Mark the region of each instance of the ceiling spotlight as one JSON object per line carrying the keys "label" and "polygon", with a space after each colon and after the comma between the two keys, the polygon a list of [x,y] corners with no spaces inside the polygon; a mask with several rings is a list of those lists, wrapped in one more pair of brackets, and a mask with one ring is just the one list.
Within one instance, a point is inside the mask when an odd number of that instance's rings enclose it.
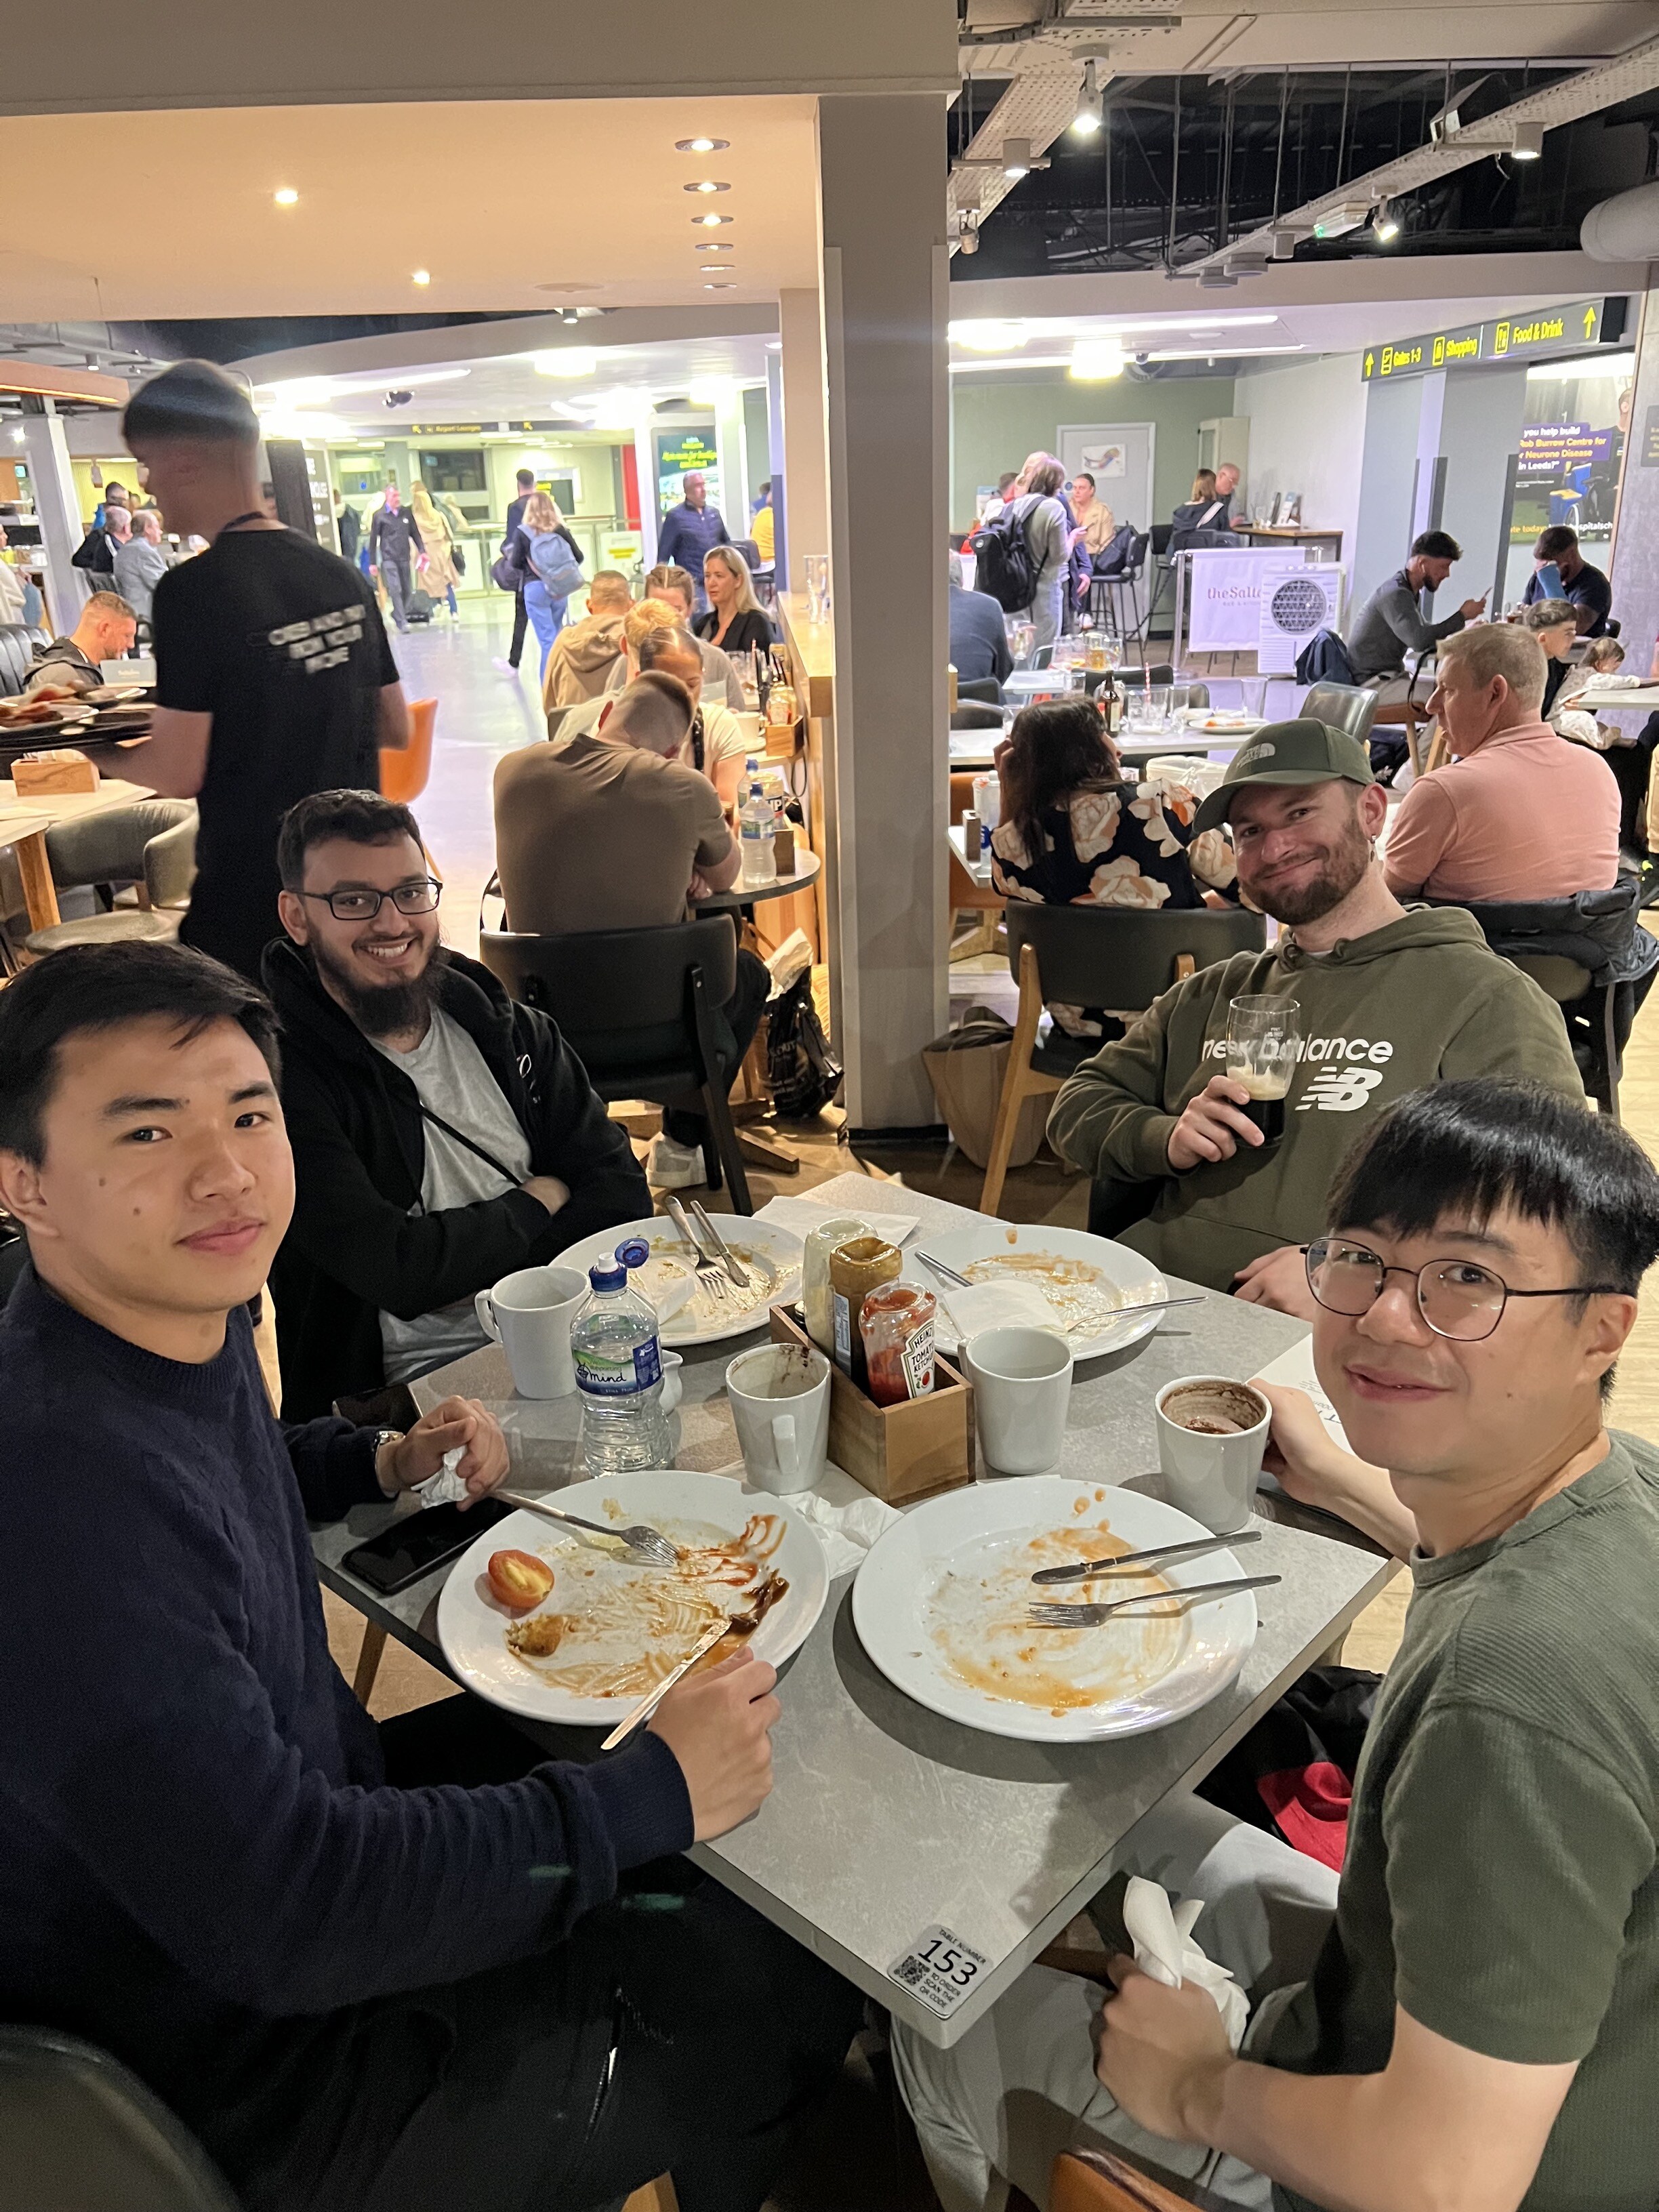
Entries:
{"label": "ceiling spotlight", "polygon": [[1001,150],[1002,173],[1007,178],[1017,180],[1027,175],[1033,166],[1030,138],[1018,137],[1004,139]]}
{"label": "ceiling spotlight", "polygon": [[1316,239],[1326,240],[1345,234],[1357,228],[1364,222],[1370,211],[1370,201],[1356,201],[1343,204],[1328,210],[1316,219],[1313,234]]}
{"label": "ceiling spotlight", "polygon": [[560,320],[566,325],[578,325],[580,320],[580,311],[574,307],[568,307],[561,311]]}
{"label": "ceiling spotlight", "polygon": [[430,271],[422,267],[411,272],[411,282],[418,287],[428,287],[432,281]]}
{"label": "ceiling spotlight", "polygon": [[1198,273],[1198,283],[1200,289],[1224,289],[1236,287],[1238,278],[1228,267],[1210,265],[1201,268]]}
{"label": "ceiling spotlight", "polygon": [[702,136],[675,141],[675,150],[685,153],[705,154],[727,149],[731,142],[722,138]]}
{"label": "ceiling spotlight", "polygon": [[[707,254],[721,254],[735,250],[734,242],[715,240],[698,242],[694,248],[697,252]],[[718,222],[726,218],[714,218]]]}
{"label": "ceiling spotlight", "polygon": [[710,195],[729,191],[731,187],[728,182],[703,179],[686,184],[682,189],[686,192],[701,195]]}
{"label": "ceiling spotlight", "polygon": [[1097,78],[1097,64],[1092,59],[1085,64],[1083,82],[1076,112],[1070,127],[1073,135],[1080,138],[1089,138],[1097,134],[1103,127],[1103,98]]}
{"label": "ceiling spotlight", "polygon": [[1517,122],[1514,126],[1513,143],[1510,150],[1514,160],[1528,161],[1541,159],[1545,125],[1540,122]]}
{"label": "ceiling spotlight", "polygon": [[695,226],[706,228],[714,228],[732,223],[735,218],[718,214],[709,213],[700,217],[691,218]]}
{"label": "ceiling spotlight", "polygon": [[980,247],[979,223],[981,219],[977,211],[970,210],[961,215],[957,242],[960,252],[967,256],[975,254]]}
{"label": "ceiling spotlight", "polygon": [[704,283],[702,289],[712,291],[736,289],[735,285],[732,283],[718,282]]}
{"label": "ceiling spotlight", "polygon": [[1378,205],[1373,215],[1371,227],[1374,238],[1380,243],[1389,243],[1400,235],[1401,228],[1400,217],[1391,204],[1386,201]]}
{"label": "ceiling spotlight", "polygon": [[280,207],[290,207],[297,204],[299,198],[298,191],[290,186],[283,186],[275,191],[273,197],[274,204]]}
{"label": "ceiling spotlight", "polygon": [[389,410],[410,404],[414,395],[410,390],[393,388],[385,393],[384,404]]}

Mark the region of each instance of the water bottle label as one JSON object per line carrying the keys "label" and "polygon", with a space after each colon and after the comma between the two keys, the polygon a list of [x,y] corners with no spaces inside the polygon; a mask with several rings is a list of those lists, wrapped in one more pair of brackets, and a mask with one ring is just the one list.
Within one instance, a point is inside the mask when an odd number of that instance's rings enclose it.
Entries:
{"label": "water bottle label", "polygon": [[836,1364],[849,1375],[853,1370],[852,1343],[853,1328],[849,1300],[842,1294],[836,1291],[832,1295],[834,1356]]}
{"label": "water bottle label", "polygon": [[661,1370],[659,1340],[654,1335],[636,1346],[627,1356],[610,1360],[587,1348],[578,1351],[573,1347],[574,1367],[579,1390],[594,1396],[623,1397],[640,1395],[661,1382]]}

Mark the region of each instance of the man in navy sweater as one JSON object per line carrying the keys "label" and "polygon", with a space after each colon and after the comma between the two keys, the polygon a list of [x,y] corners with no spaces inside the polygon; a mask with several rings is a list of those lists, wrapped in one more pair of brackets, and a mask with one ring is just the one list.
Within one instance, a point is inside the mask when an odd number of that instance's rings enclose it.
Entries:
{"label": "man in navy sweater", "polygon": [[188,948],[133,944],[64,951],[0,994],[0,1201],[25,1229],[32,1257],[0,1321],[7,1542],[0,1550],[0,1669],[12,1686],[0,1772],[0,2016],[82,2033],[131,2065],[202,2138],[250,2212],[510,2212],[600,2206],[672,2170],[684,2212],[759,2212],[789,2119],[844,2053],[858,2011],[847,1985],[684,1864],[629,1875],[748,1818],[769,1790],[774,1670],[747,1656],[675,1691],[628,1750],[592,1766],[553,1763],[471,1698],[457,1697],[375,1727],[331,1662],[306,1525],[425,1480],[454,1443],[474,1496],[498,1483],[507,1462],[500,1429],[479,1405],[452,1398],[400,1437],[327,1419],[283,1431],[270,1413],[246,1315],[293,1208],[293,1170],[275,1081],[275,1016],[244,980]]}

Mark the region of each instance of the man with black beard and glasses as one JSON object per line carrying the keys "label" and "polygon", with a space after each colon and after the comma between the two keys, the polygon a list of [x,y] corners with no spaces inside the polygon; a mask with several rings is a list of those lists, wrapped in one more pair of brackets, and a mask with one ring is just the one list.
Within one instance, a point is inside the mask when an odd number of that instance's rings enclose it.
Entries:
{"label": "man with black beard and glasses", "polygon": [[[1314,1310],[1300,1247],[1322,1230],[1326,1197],[1340,1158],[1377,1113],[1407,1093],[1445,1079],[1484,1075],[1528,1076],[1582,1101],[1583,1091],[1559,1009],[1533,981],[1493,953],[1466,910],[1403,905],[1389,890],[1373,848],[1387,806],[1360,744],[1321,722],[1304,720],[1264,726],[1194,817],[1194,834],[1230,823],[1241,895],[1282,926],[1270,951],[1240,953],[1175,984],[1127,1032],[1084,1064],[1058,1093],[1047,1130],[1055,1151],[1093,1176],[1108,1227],[1164,1270],[1311,1320]],[[1247,1112],[1250,1094],[1226,1073],[1229,1008],[1233,999],[1262,994],[1300,1003],[1303,1044],[1284,1103],[1284,1135],[1271,1144]]]}
{"label": "man with black beard and glasses", "polygon": [[516,1268],[543,1264],[593,1231],[650,1213],[649,1188],[628,1143],[550,1019],[509,998],[489,970],[440,944],[439,893],[410,811],[367,791],[336,790],[307,797],[283,818],[278,848],[282,936],[265,949],[262,973],[283,1023],[282,1097],[295,1163],[296,1206],[272,1271],[286,1419],[304,1419],[422,1374],[483,1345],[473,1296]]}

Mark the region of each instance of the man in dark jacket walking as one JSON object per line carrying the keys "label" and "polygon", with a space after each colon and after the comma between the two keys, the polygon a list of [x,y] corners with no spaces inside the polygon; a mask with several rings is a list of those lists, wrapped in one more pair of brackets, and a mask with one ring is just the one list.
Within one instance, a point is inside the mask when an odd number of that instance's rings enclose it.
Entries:
{"label": "man in dark jacket walking", "polygon": [[425,1372],[483,1344],[473,1296],[514,1269],[541,1264],[593,1231],[650,1214],[649,1190],[623,1128],[610,1121],[581,1065],[545,1015],[513,1002],[486,969],[441,946],[434,882],[410,811],[368,792],[337,791],[308,797],[285,817],[278,850],[283,938],[266,948],[263,975],[283,1022],[283,1101],[297,1169],[295,1213],[272,1273],[288,1419],[325,1413],[340,1395],[362,1396]]}
{"label": "man in dark jacket walking", "polygon": [[374,510],[370,525],[369,552],[371,573],[384,584],[396,627],[400,632],[408,630],[407,609],[413,588],[412,575],[427,562],[424,544],[412,511],[402,507],[397,485],[387,484],[382,505]]}

